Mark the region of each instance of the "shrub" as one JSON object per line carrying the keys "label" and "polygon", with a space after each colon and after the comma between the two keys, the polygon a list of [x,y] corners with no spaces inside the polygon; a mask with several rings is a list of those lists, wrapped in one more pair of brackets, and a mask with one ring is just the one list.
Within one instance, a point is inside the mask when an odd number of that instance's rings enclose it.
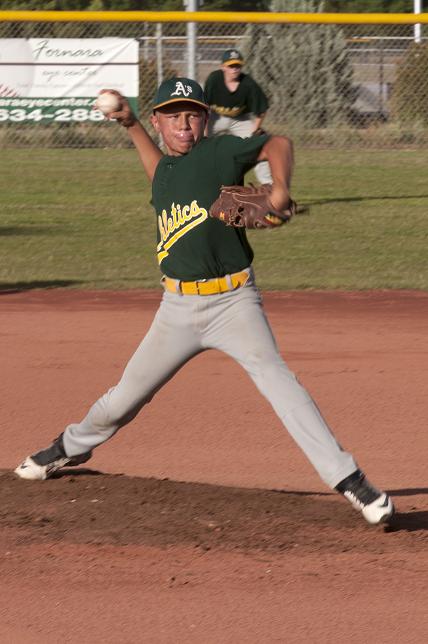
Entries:
{"label": "shrub", "polygon": [[[324,128],[350,122],[352,115],[352,108],[355,98],[355,90],[353,86],[353,69],[342,29],[336,25],[313,25],[309,24],[281,25],[248,25],[244,53],[247,63],[248,70],[262,85],[270,99],[268,119],[283,120],[292,127],[303,125],[310,128]],[[301,11],[313,13],[322,12],[324,4],[318,0],[273,0],[271,7],[273,11]]]}

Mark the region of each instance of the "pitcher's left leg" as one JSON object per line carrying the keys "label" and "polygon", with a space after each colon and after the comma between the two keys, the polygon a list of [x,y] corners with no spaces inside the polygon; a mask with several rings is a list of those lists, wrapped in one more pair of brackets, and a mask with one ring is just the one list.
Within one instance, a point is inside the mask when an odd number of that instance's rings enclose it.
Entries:
{"label": "pitcher's left leg", "polygon": [[290,434],[305,454],[326,484],[332,489],[341,481],[358,469],[355,459],[340,446],[310,395],[300,383],[281,357],[268,322],[262,308],[260,295],[255,287],[247,286],[227,296],[229,302],[222,313],[218,311],[214,326],[205,340],[211,346],[228,354],[240,363],[253,380],[259,390],[268,400]]}

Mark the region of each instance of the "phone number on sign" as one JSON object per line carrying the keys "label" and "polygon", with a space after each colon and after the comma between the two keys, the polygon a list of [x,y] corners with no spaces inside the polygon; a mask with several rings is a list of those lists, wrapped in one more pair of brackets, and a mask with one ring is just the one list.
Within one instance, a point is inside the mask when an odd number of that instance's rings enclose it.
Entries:
{"label": "phone number on sign", "polygon": [[36,122],[42,121],[69,122],[100,121],[104,120],[104,116],[100,111],[87,108],[78,108],[74,109],[64,108],[60,108],[52,112],[45,112],[41,109],[28,110],[20,109],[11,109],[13,110],[0,109],[0,122],[8,121],[17,122],[31,121]]}

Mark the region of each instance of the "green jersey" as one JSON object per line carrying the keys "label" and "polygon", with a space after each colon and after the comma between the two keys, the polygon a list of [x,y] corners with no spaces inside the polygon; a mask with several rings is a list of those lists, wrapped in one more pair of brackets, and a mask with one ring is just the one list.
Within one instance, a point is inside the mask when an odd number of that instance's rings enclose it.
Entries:
{"label": "green jersey", "polygon": [[211,110],[218,114],[234,118],[247,114],[252,113],[258,116],[266,112],[268,108],[268,101],[266,96],[260,86],[247,74],[241,73],[239,85],[235,91],[231,92],[225,84],[223,70],[216,70],[209,75],[206,81],[204,91],[206,99],[210,106]]}
{"label": "green jersey", "polygon": [[185,281],[213,278],[240,271],[252,263],[253,252],[247,240],[245,229],[226,226],[219,220],[209,217],[209,208],[219,195],[222,185],[242,184],[245,173],[255,165],[259,152],[268,139],[266,135],[243,139],[239,137],[226,135],[219,137],[201,139],[188,154],[181,156],[164,156],[158,163],[152,185],[152,202],[157,216],[157,256],[162,272],[169,277]]}

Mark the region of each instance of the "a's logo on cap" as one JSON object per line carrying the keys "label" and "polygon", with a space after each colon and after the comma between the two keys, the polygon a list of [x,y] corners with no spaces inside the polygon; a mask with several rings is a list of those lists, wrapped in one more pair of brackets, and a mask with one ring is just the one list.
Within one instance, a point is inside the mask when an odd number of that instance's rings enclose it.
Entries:
{"label": "a's logo on cap", "polygon": [[240,58],[240,56],[239,52],[235,51],[231,51],[230,55],[229,56],[230,59],[239,58]]}
{"label": "a's logo on cap", "polygon": [[181,81],[177,81],[176,84],[175,91],[171,93],[171,96],[178,96],[183,95],[184,97],[188,97],[192,92],[192,87],[189,85],[184,86],[184,85]]}

